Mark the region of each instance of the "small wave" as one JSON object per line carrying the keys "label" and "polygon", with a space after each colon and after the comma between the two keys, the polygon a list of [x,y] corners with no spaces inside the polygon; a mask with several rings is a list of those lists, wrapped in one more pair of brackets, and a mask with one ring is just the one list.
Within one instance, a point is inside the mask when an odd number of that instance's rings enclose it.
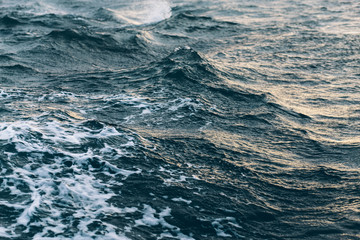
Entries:
{"label": "small wave", "polygon": [[35,69],[21,64],[14,64],[16,65],[5,66],[1,66],[0,69],[2,69],[10,73],[16,72],[17,73],[27,73],[27,74],[31,73],[35,73],[39,72]]}
{"label": "small wave", "polygon": [[72,40],[79,41],[90,40],[99,43],[99,44],[103,42],[102,41],[96,37],[90,36],[87,34],[83,32],[78,31],[74,29],[68,29],[64,30],[54,30],[47,35],[55,39],[62,39],[71,41]]}
{"label": "small wave", "polygon": [[8,63],[9,62],[15,60],[13,58],[7,55],[0,55],[0,62]]}
{"label": "small wave", "polygon": [[204,84],[216,82],[220,80],[219,71],[212,66],[207,60],[204,56],[200,55],[197,51],[189,47],[182,47],[177,49],[159,63],[165,68],[162,73],[165,78],[171,80],[175,83],[181,84],[184,87],[190,87],[182,83],[186,82],[196,84],[204,85]]}
{"label": "small wave", "polygon": [[15,18],[11,17],[7,15],[1,18],[0,19],[0,25],[3,25],[7,27],[13,27],[17,25],[20,25],[21,23],[20,21]]}

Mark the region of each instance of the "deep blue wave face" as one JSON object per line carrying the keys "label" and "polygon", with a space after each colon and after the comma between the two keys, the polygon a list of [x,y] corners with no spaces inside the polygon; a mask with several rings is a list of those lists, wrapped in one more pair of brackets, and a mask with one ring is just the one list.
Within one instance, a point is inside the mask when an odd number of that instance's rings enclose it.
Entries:
{"label": "deep blue wave face", "polygon": [[360,239],[360,195],[359,174],[360,136],[359,59],[360,53],[359,4],[356,0],[338,1],[247,1],[154,1],[150,0],[118,1],[2,0],[0,7],[0,239],[319,239]]}

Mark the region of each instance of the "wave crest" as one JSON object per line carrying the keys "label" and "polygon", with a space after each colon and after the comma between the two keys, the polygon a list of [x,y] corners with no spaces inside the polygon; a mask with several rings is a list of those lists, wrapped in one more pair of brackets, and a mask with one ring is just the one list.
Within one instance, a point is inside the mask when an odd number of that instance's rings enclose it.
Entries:
{"label": "wave crest", "polygon": [[171,11],[171,7],[169,2],[165,0],[157,0],[159,1],[151,0],[145,1],[137,1],[133,4],[125,9],[119,10],[114,9],[110,10],[115,17],[122,22],[125,22],[132,25],[137,25],[150,24],[162,21],[171,17],[172,13]]}

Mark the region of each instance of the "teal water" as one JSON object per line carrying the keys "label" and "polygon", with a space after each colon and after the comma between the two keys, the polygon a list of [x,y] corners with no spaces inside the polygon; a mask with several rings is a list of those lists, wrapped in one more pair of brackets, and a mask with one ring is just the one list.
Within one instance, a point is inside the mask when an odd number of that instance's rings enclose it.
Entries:
{"label": "teal water", "polygon": [[292,1],[288,0],[224,1],[103,1],[81,0],[73,1],[41,0],[17,1],[0,0],[0,239],[313,239],[360,239],[359,171],[360,137],[360,110],[359,79],[360,33],[359,22],[360,4],[356,1]]}

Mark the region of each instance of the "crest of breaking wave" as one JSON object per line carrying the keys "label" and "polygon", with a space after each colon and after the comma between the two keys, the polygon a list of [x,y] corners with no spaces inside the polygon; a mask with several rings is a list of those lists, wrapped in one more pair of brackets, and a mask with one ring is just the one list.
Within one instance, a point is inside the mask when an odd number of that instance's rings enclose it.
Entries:
{"label": "crest of breaking wave", "polygon": [[116,21],[120,24],[131,25],[142,25],[155,23],[170,18],[172,14],[170,2],[166,0],[147,0],[125,1],[115,1],[105,0],[100,2],[92,0],[63,1],[57,0],[45,0],[15,1],[6,0],[1,2],[4,8],[18,8],[20,5],[24,13],[39,15],[49,14],[64,15],[70,15],[77,16],[89,19],[95,19],[103,21],[107,21],[109,20]]}
{"label": "crest of breaking wave", "polygon": [[134,1],[123,9],[110,9],[110,12],[118,19],[133,25],[149,24],[161,21],[171,17],[171,10],[170,3],[165,0],[157,0],[159,1],[151,0],[146,1]]}

